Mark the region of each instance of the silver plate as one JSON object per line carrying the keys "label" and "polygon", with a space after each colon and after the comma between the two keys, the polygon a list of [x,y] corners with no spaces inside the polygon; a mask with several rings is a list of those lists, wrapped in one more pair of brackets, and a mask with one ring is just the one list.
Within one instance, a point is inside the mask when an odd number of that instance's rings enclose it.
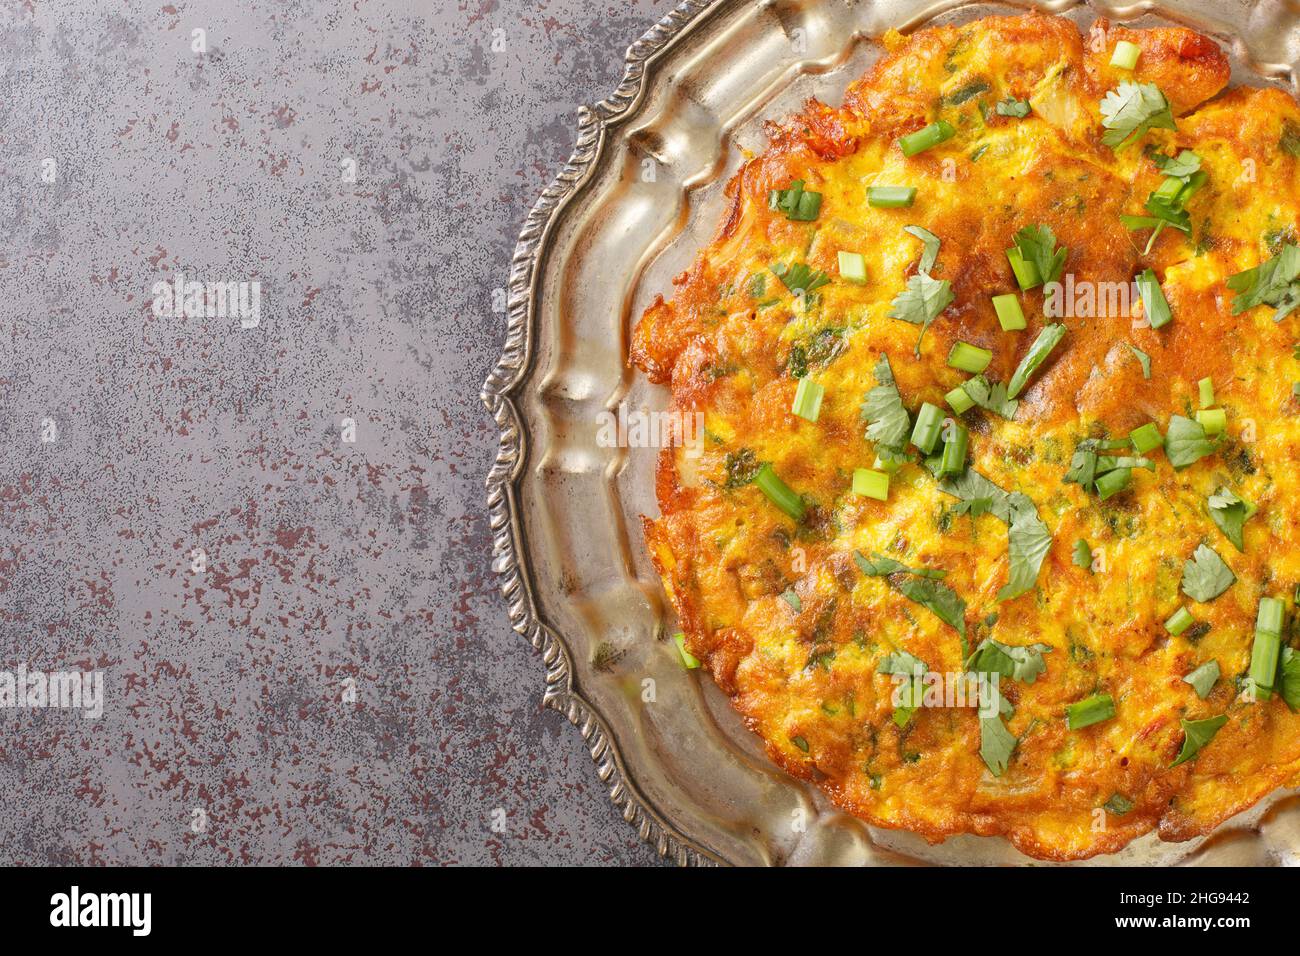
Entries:
{"label": "silver plate", "polygon": [[[722,186],[738,168],[742,152],[763,150],[762,119],[790,114],[810,95],[834,104],[879,53],[871,40],[885,33],[1036,6],[1086,25],[1099,16],[1137,26],[1180,22],[1218,39],[1232,56],[1235,83],[1276,84],[1295,95],[1300,71],[1300,3],[1295,0],[1187,0],[1167,4],[1043,2],[1012,5],[908,0],[686,0],[628,49],[623,80],[610,98],[582,111],[574,155],[534,207],[519,237],[509,280],[509,329],[504,353],[482,394],[500,430],[500,450],[487,482],[495,558],[513,627],[542,653],[546,666],[545,705],[561,711],[581,731],[612,800],[657,852],[685,864],[764,864],[1035,863],[998,838],[961,836],[932,847],[913,834],[878,830],[831,807],[814,787],[786,776],[768,761],[712,682],[682,668],[670,640],[671,614],[645,553],[638,515],[657,513],[653,484],[656,449],[603,448],[597,439],[601,414],[619,408],[661,410],[668,394],[627,367],[628,341],[635,318],[709,240],[723,212]],[[1199,841],[1165,845],[1152,834],[1092,864],[1290,865],[1300,860],[1300,797],[1278,794]]]}

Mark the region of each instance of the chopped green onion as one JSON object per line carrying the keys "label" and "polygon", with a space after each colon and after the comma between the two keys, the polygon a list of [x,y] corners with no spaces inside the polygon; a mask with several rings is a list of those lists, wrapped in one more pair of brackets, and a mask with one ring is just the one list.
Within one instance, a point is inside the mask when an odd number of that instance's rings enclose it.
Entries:
{"label": "chopped green onion", "polygon": [[1155,423],[1148,423],[1130,432],[1129,438],[1138,454],[1143,456],[1148,452],[1163,446],[1164,439]]}
{"label": "chopped green onion", "polygon": [[1275,685],[1281,648],[1281,635],[1285,607],[1280,599],[1264,597],[1260,599],[1249,673],[1249,679],[1258,699],[1269,700]]}
{"label": "chopped green onion", "polygon": [[791,409],[792,413],[811,422],[817,422],[824,395],[824,388],[809,377],[805,376],[799,380]]}
{"label": "chopped green onion", "polygon": [[1122,69],[1133,70],[1139,58],[1141,50],[1136,44],[1128,41],[1119,41],[1116,45],[1109,65]]}
{"label": "chopped green onion", "polygon": [[1127,488],[1131,484],[1132,468],[1117,468],[1096,478],[1095,484],[1100,500],[1106,500],[1110,497]]}
{"label": "chopped green onion", "polygon": [[865,259],[863,254],[841,250],[838,253],[838,264],[840,277],[853,283],[865,284],[867,280],[867,275]]}
{"label": "chopped green onion", "polygon": [[1177,636],[1185,632],[1194,622],[1192,615],[1185,607],[1180,607],[1165,623],[1166,630],[1172,635]]}
{"label": "chopped green onion", "polygon": [[1023,290],[1028,290],[1042,284],[1042,279],[1036,266],[1033,262],[1025,259],[1017,247],[1007,248],[1006,253],[1019,287]]}
{"label": "chopped green onion", "polygon": [[1108,694],[1098,694],[1066,707],[1067,729],[1076,730],[1113,718],[1116,712],[1113,698]]}
{"label": "chopped green onion", "polygon": [[802,501],[776,474],[770,464],[763,464],[753,481],[770,501],[795,521],[801,521],[806,510]]}
{"label": "chopped green onion", "polygon": [[1284,604],[1280,599],[1266,597],[1261,598],[1257,615],[1256,631],[1261,632],[1280,635],[1284,618]]}
{"label": "chopped green onion", "polygon": [[1090,570],[1092,565],[1093,559],[1091,548],[1085,539],[1078,539],[1074,546],[1072,558],[1072,562],[1075,566]]}
{"label": "chopped green onion", "polygon": [[673,639],[678,651],[683,664],[688,669],[696,669],[700,667],[700,661],[688,652],[685,647],[685,637],[683,632],[677,632]]}
{"label": "chopped green onion", "polygon": [[944,416],[942,410],[926,401],[919,410],[911,437],[911,442],[926,455],[932,454],[939,440]]}
{"label": "chopped green onion", "polygon": [[953,475],[960,475],[965,469],[969,437],[968,430],[960,424],[954,424],[951,437],[945,442],[938,475],[941,478]]}
{"label": "chopped green onion", "polygon": [[899,138],[897,142],[904,155],[908,157],[929,149],[953,137],[956,131],[954,127],[946,121],[940,120],[912,133]]}
{"label": "chopped green onion", "polygon": [[898,455],[888,454],[883,458],[878,454],[874,458],[873,469],[890,474],[895,474],[909,459],[904,455]]}
{"label": "chopped green onion", "polygon": [[900,208],[909,207],[913,204],[917,191],[915,187],[880,186],[882,187],[869,187],[867,191],[868,202],[869,206],[881,208]]}
{"label": "chopped green onion", "polygon": [[1278,660],[1281,649],[1280,637],[1275,634],[1268,634],[1257,631],[1253,643],[1249,678],[1258,699],[1267,700],[1271,698],[1276,677]]}
{"label": "chopped green onion", "polygon": [[1018,297],[1014,292],[1001,295],[994,296],[992,300],[1001,328],[1005,331],[1014,331],[1026,329],[1026,319]]}
{"label": "chopped green onion", "polygon": [[1134,808],[1135,804],[1123,794],[1115,793],[1103,804],[1103,808],[1112,814],[1119,816],[1126,814]]}
{"label": "chopped green onion", "polygon": [[890,479],[888,474],[870,469],[859,468],[854,470],[852,482],[852,490],[854,494],[872,498],[883,501],[887,499]]}
{"label": "chopped green onion", "polygon": [[1207,436],[1222,434],[1226,429],[1226,412],[1222,409],[1204,409],[1196,413],[1196,420],[1203,428]]}
{"label": "chopped green onion", "polygon": [[987,368],[992,358],[991,350],[978,347],[962,341],[958,341],[953,345],[948,358],[947,364],[951,367],[973,374],[979,374]]}
{"label": "chopped green onion", "polygon": [[1173,318],[1170,307],[1154,271],[1149,268],[1135,278],[1141,297],[1149,326],[1153,329],[1161,328]]}
{"label": "chopped green onion", "polygon": [[1212,378],[1208,377],[1202,379],[1198,382],[1200,409],[1209,409],[1215,405],[1215,396],[1213,386]]}
{"label": "chopped green onion", "polygon": [[804,190],[804,180],[797,180],[786,190],[772,190],[769,194],[769,208],[784,213],[788,219],[796,221],[813,221],[818,217],[822,198],[822,193]]}
{"label": "chopped green onion", "polygon": [[957,386],[946,394],[945,398],[947,402],[956,414],[961,414],[973,407],[975,403],[971,397],[962,386]]}

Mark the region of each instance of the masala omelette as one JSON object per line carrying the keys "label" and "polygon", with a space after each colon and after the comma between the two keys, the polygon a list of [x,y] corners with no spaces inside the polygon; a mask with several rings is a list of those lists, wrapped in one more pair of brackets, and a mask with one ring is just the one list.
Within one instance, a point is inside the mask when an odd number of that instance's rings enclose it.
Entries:
{"label": "masala omelette", "polygon": [[1152,829],[1169,841],[1192,839],[1300,777],[1300,651],[1294,651],[1300,532],[1300,325],[1300,107],[1279,88],[1228,88],[1230,63],[1214,41],[1184,28],[1132,30],[1100,21],[1084,36],[1069,20],[1034,13],[885,36],[883,56],[835,107],[813,101],[789,121],[768,124],[769,149],[748,159],[727,187],[728,209],[715,238],[634,329],[630,359],[654,382],[671,386],[671,412],[703,417],[702,454],[679,446],[661,451],[656,488],[661,517],[643,520],[648,549],[679,620],[682,662],[705,667],[779,764],[867,822],[940,840],[954,834],[1002,835],[1028,855],[1062,861],[1115,851]]}

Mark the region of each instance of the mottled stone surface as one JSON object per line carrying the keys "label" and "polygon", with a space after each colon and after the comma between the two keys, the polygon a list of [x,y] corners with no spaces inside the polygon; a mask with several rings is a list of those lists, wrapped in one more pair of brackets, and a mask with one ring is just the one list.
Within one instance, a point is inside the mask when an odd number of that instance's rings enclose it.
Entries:
{"label": "mottled stone surface", "polygon": [[[0,163],[4,227],[0,252],[0,669],[101,669],[107,682],[102,720],[63,711],[0,707],[0,863],[646,864],[656,859],[611,808],[574,730],[539,705],[542,665],[509,628],[490,568],[483,485],[497,437],[477,394],[502,342],[504,316],[492,310],[523,214],[572,147],[575,109],[616,85],[623,51],[672,1],[511,0],[174,2],[27,0],[0,13]],[[260,320],[157,314],[154,287],[180,273],[190,280],[260,283]],[[490,826],[500,807],[505,833]]]}

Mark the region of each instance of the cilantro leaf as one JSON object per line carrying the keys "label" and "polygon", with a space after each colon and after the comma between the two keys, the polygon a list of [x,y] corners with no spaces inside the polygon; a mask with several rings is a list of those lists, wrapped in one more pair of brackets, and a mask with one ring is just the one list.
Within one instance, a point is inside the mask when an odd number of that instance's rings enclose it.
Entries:
{"label": "cilantro leaf", "polygon": [[1010,565],[1008,583],[1001,588],[996,596],[998,601],[1009,600],[1024,594],[1035,586],[1042,564],[1050,548],[1052,541],[1051,532],[1039,517],[1032,502],[1024,494],[1014,493],[1011,497],[1012,514],[1008,533]]}
{"label": "cilantro leaf", "polygon": [[1174,130],[1176,126],[1170,105],[1164,95],[1155,84],[1140,84],[1125,81],[1119,84],[1118,88],[1107,93],[1099,105],[1106,131],[1102,138],[1102,143],[1118,151],[1132,144],[1150,129],[1159,128]]}
{"label": "cilantro leaf", "polygon": [[1178,471],[1190,466],[1204,457],[1216,452],[1222,440],[1221,435],[1212,440],[1208,439],[1203,426],[1197,421],[1178,415],[1171,416],[1165,443],[1165,453],[1173,467]]}
{"label": "cilantro leaf", "polygon": [[1198,546],[1191,559],[1185,562],[1181,585],[1183,592],[1194,600],[1201,602],[1208,602],[1223,594],[1237,579],[1232,571],[1214,550],[1203,544]]}
{"label": "cilantro leaf", "polygon": [[1026,646],[1015,646],[1003,644],[990,638],[985,638],[965,662],[966,669],[976,673],[997,673],[1002,676],[1032,684],[1047,668],[1042,654],[1053,651],[1049,645],[1038,643]]}
{"label": "cilantro leaf", "polygon": [[1185,737],[1181,750],[1176,760],[1170,765],[1170,769],[1179,765],[1196,756],[1203,747],[1208,744],[1227,721],[1227,714],[1192,722],[1184,719],[1180,721]]}
{"label": "cilantro leaf", "polygon": [[945,493],[966,502],[981,501],[986,500],[990,503],[987,510],[1004,522],[1010,523],[1011,515],[1010,494],[973,468],[969,467],[958,476],[950,476],[939,479],[939,487]]}
{"label": "cilantro leaf", "polygon": [[1007,399],[1007,387],[1002,383],[989,381],[983,374],[972,377],[961,386],[970,398],[978,407],[1009,420],[1014,419],[1018,406],[1018,401]]}
{"label": "cilantro leaf", "polygon": [[923,245],[923,252],[918,267],[919,272],[929,274],[933,269],[942,242],[936,235],[920,226],[910,225],[905,227],[904,231],[922,241]]}
{"label": "cilantro leaf", "polygon": [[805,263],[784,263],[778,262],[769,266],[769,270],[776,275],[791,293],[797,296],[802,295],[809,299],[815,291],[831,281],[825,273],[813,269]]}
{"label": "cilantro leaf", "polygon": [[1056,238],[1052,229],[1048,225],[1038,224],[1024,227],[1015,234],[1014,245],[1026,262],[1031,262],[1036,268],[1042,283],[1054,282],[1059,278],[1068,254],[1068,249],[1064,248],[1056,249]]}
{"label": "cilantro leaf", "polygon": [[1144,379],[1150,380],[1151,375],[1151,359],[1149,355],[1134,345],[1126,343],[1128,347],[1138,360],[1142,368]]}
{"label": "cilantro leaf", "polygon": [[1187,181],[1190,176],[1201,169],[1201,158],[1192,150],[1182,149],[1176,157],[1158,153],[1152,157],[1157,168],[1165,175]]}
{"label": "cilantro leaf", "polygon": [[1151,459],[1143,457],[1102,455],[1102,451],[1132,447],[1128,439],[1105,440],[1086,438],[1078,443],[1071,459],[1071,466],[1064,477],[1065,483],[1077,483],[1088,493],[1101,494],[1097,484],[1097,479],[1110,472],[1123,469],[1143,468],[1154,472],[1155,464]]}
{"label": "cilantro leaf", "polygon": [[1244,552],[1243,533],[1244,522],[1248,516],[1248,505],[1228,488],[1221,487],[1207,499],[1211,518],[1228,539],[1232,542],[1239,552]]}
{"label": "cilantro leaf", "polygon": [[877,447],[899,455],[906,446],[911,432],[911,422],[895,383],[891,367],[886,356],[882,354],[874,370],[878,385],[868,392],[862,407],[862,416],[869,421],[866,438],[876,443]]}
{"label": "cilantro leaf", "polygon": [[1012,399],[1016,398],[1026,385],[1030,377],[1046,359],[1059,343],[1066,333],[1064,324],[1049,324],[1043,328],[1017,367],[1007,387],[1007,398]]}
{"label": "cilantro leaf", "polygon": [[910,277],[904,290],[895,297],[891,304],[890,317],[921,326],[921,331],[913,353],[919,356],[921,343],[929,326],[953,301],[954,297],[949,280],[936,280],[923,270]]}
{"label": "cilantro leaf", "polygon": [[854,552],[854,560],[866,576],[886,576],[890,586],[910,600],[925,607],[946,623],[953,627],[964,637],[966,633],[965,613],[967,604],[954,590],[941,582],[946,572],[935,569],[911,569],[890,558],[875,553],[869,560],[859,552]]}
{"label": "cilantro leaf", "polygon": [[1220,676],[1220,668],[1217,660],[1210,660],[1186,675],[1181,679],[1192,687],[1199,698],[1203,700],[1207,697]]}
{"label": "cilantro leaf", "polygon": [[1280,675],[1277,688],[1288,708],[1294,712],[1300,711],[1300,654],[1289,647],[1284,647],[1281,652],[1280,665]]}
{"label": "cilantro leaf", "polygon": [[1018,738],[1010,733],[999,717],[980,717],[981,738],[980,755],[993,776],[999,777],[1006,771],[1011,755],[1018,743]]}
{"label": "cilantro leaf", "polygon": [[887,654],[878,665],[877,672],[882,674],[910,676],[912,680],[908,682],[899,695],[900,701],[893,714],[893,722],[900,728],[906,725],[917,708],[921,705],[924,691],[924,686],[921,680],[929,669],[924,661],[905,651],[899,650]]}
{"label": "cilantro leaf", "polygon": [[1232,311],[1235,316],[1255,306],[1267,304],[1276,307],[1274,321],[1278,323],[1300,304],[1300,248],[1289,241],[1283,245],[1279,253],[1259,266],[1229,277],[1226,282],[1228,288],[1236,293],[1232,302]]}
{"label": "cilantro leaf", "polygon": [[998,115],[1019,118],[1024,118],[1030,113],[1031,109],[1029,101],[1025,100],[1018,100],[1013,97],[1008,97],[1004,100],[996,103],[996,111]]}

